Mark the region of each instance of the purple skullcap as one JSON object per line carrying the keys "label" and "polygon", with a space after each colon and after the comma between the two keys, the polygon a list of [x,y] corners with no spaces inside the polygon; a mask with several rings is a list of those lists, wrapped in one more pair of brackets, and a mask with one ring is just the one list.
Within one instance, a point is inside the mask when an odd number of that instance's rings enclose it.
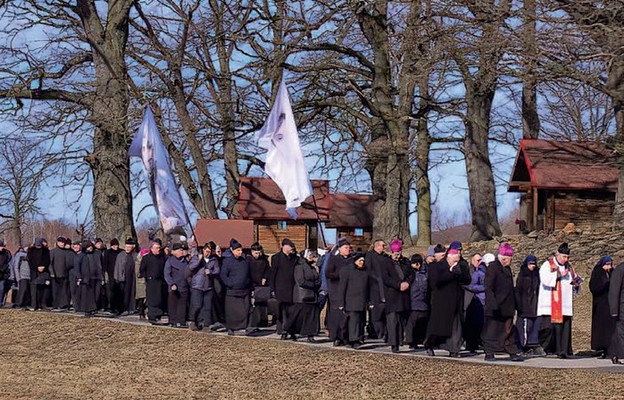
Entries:
{"label": "purple skullcap", "polygon": [[511,245],[510,244],[505,242],[506,243],[501,243],[498,250],[498,254],[502,256],[506,256],[510,257],[513,256],[514,252],[514,251]]}
{"label": "purple skullcap", "polygon": [[398,253],[402,252],[403,245],[400,239],[394,239],[390,244],[390,250],[394,253]]}

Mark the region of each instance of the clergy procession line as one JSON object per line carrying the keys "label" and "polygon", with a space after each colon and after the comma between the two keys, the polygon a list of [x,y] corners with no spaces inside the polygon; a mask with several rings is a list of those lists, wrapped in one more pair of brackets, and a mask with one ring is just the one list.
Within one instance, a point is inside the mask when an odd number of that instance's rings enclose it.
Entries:
{"label": "clergy procession line", "polygon": [[[496,361],[495,353],[508,353],[510,361],[523,361],[527,358],[553,355],[563,359],[572,356],[571,328],[573,312],[573,297],[580,289],[582,281],[568,262],[570,250],[565,242],[539,268],[537,258],[529,254],[524,260],[514,283],[511,265],[515,250],[507,243],[500,244],[497,254],[474,254],[467,260],[463,259],[461,242],[452,242],[448,248],[440,244],[429,248],[425,257],[419,254],[405,258],[401,239],[392,239],[389,249],[384,240],[376,240],[367,253],[354,251],[344,237],[324,256],[308,250],[297,253],[293,241],[284,238],[280,251],[268,258],[259,243],[253,243],[248,255],[234,238],[224,252],[213,241],[191,250],[186,242],[177,242],[165,247],[159,239],[152,241],[149,250],[139,251],[133,238],[126,240],[123,251],[117,239],[112,239],[107,249],[101,240],[76,242],[60,237],[51,251],[45,239],[39,238],[27,249],[19,249],[13,256],[0,239],[0,306],[81,313],[91,317],[101,310],[115,316],[138,314],[154,325],[164,325],[163,317],[168,316],[168,326],[196,330],[226,330],[229,336],[240,330],[250,335],[262,328],[275,325],[276,333],[284,340],[303,338],[313,344],[322,333],[320,317],[322,308],[326,310],[325,327],[332,345],[359,349],[367,340],[382,339],[395,353],[405,344],[411,349],[423,348],[429,356],[435,356],[435,349],[445,349],[452,358],[475,356],[483,351],[485,361]],[[624,298],[624,263],[613,269],[612,257],[604,256],[593,269],[589,287],[593,295],[592,348],[599,356],[619,365],[624,357]]]}

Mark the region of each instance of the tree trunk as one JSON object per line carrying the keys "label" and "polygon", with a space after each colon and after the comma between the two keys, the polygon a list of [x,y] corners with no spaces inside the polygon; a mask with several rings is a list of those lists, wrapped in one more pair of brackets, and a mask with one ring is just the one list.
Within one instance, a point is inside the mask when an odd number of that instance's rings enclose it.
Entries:
{"label": "tree trunk", "polygon": [[95,75],[95,90],[90,118],[95,126],[93,144],[93,154],[89,155],[86,161],[90,164],[93,175],[93,209],[95,220],[95,231],[98,236],[108,239],[115,238],[124,239],[129,236],[137,237],[132,216],[132,195],[130,190],[128,149],[131,137],[128,131],[128,109],[129,101],[127,68],[124,57],[128,34],[128,16],[132,0],[113,2],[109,7],[105,26],[103,25],[93,2],[84,0],[78,2],[77,9],[93,51]]}
{"label": "tree trunk", "polygon": [[396,151],[389,143],[385,131],[385,125],[379,121],[373,128],[373,137],[376,137],[367,148],[368,157],[366,170],[370,173],[372,185],[374,204],[373,237],[388,240],[399,237],[407,244],[412,244],[408,217],[409,185],[412,177],[407,152]]}
{"label": "tree trunk", "polygon": [[429,164],[429,156],[432,140],[428,130],[428,122],[426,118],[421,118],[418,123],[417,134],[417,143],[415,156],[416,164],[416,170],[415,174],[417,195],[417,225],[418,233],[416,245],[421,246],[427,246],[431,244],[431,201],[430,182],[428,174]]}
{"label": "tree trunk", "polygon": [[470,241],[490,240],[495,236],[501,236],[501,231],[497,217],[497,209],[494,178],[489,157],[489,140],[490,114],[495,90],[490,90],[482,94],[477,95],[468,90],[466,96],[468,106],[466,116],[466,132],[464,142],[464,150],[472,220],[472,232]]}
{"label": "tree trunk", "polygon": [[537,111],[537,83],[535,69],[537,54],[536,31],[536,7],[535,0],[524,0],[524,25],[522,34],[523,38],[524,67],[523,76],[522,103],[523,138],[538,138],[540,127],[539,115]]}

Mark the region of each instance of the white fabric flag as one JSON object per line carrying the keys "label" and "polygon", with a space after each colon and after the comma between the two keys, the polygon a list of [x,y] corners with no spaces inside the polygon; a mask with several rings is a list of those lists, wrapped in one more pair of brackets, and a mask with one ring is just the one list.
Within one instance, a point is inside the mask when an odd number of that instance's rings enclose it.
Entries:
{"label": "white fabric flag", "polygon": [[295,122],[286,85],[282,80],[272,109],[262,129],[257,133],[259,146],[268,150],[265,165],[265,172],[279,187],[282,191],[286,200],[286,209],[293,219],[297,218],[296,208],[300,206],[305,199],[313,194],[311,183],[306,169]]}
{"label": "white fabric flag", "polygon": [[186,226],[188,222],[183,202],[169,165],[169,158],[149,105],[145,110],[143,120],[129,148],[129,156],[140,157],[147,174],[154,207],[156,208],[163,228],[165,232],[177,226]]}

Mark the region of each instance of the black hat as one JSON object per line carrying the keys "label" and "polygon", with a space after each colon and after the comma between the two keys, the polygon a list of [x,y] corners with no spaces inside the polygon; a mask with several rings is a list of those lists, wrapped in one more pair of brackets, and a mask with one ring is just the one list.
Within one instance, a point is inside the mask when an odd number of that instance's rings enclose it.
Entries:
{"label": "black hat", "polygon": [[128,238],[125,242],[126,245],[136,245],[136,243],[134,239],[132,238]]}
{"label": "black hat", "polygon": [[337,247],[341,247],[347,245],[347,246],[350,245],[347,239],[343,237],[340,237],[337,243]]}
{"label": "black hat", "polygon": [[0,247],[5,247],[5,241],[1,239],[0,240]]}
{"label": "black hat", "polygon": [[423,257],[419,254],[415,254],[410,257],[410,263],[413,264],[418,264],[422,265],[424,260],[423,261]]}
{"label": "black hat", "polygon": [[365,258],[366,254],[362,252],[355,252],[352,256],[352,258],[354,262],[361,258]]}
{"label": "black hat", "polygon": [[153,242],[158,244],[162,247],[163,244],[161,239],[159,238],[155,238],[153,241]]}
{"label": "black hat", "polygon": [[444,253],[446,252],[446,248],[441,244],[437,244],[434,248],[434,253]]}
{"label": "black hat", "polygon": [[232,250],[236,250],[237,249],[242,248],[242,244],[237,241],[236,239],[232,238],[230,242],[230,247]]}
{"label": "black hat", "polygon": [[183,242],[177,242],[172,245],[172,250],[188,250],[188,246]]}
{"label": "black hat", "polygon": [[263,251],[263,246],[258,243],[259,242],[254,242],[251,246],[251,250],[254,251]]}
{"label": "black hat", "polygon": [[119,246],[119,242],[117,238],[113,238],[110,242],[111,247],[112,246],[116,245]]}
{"label": "black hat", "polygon": [[100,238],[95,238],[94,243],[103,243],[103,240]]}
{"label": "black hat", "polygon": [[71,247],[72,243],[72,240],[70,238],[66,238],[64,242],[65,245],[70,245]]}
{"label": "black hat", "polygon": [[61,242],[65,243],[66,239],[64,237],[60,236],[59,237],[58,236],[56,240],[57,242]]}
{"label": "black hat", "polygon": [[561,254],[570,255],[570,250],[568,245],[569,244],[564,242],[559,246],[558,251]]}
{"label": "black hat", "polygon": [[92,242],[88,240],[86,240],[82,242],[81,245],[83,249],[87,249],[88,247],[92,247],[94,246]]}
{"label": "black hat", "polygon": [[296,247],[293,241],[292,240],[288,238],[284,238],[282,241],[281,245],[283,246],[287,245],[293,248],[295,248]]}

